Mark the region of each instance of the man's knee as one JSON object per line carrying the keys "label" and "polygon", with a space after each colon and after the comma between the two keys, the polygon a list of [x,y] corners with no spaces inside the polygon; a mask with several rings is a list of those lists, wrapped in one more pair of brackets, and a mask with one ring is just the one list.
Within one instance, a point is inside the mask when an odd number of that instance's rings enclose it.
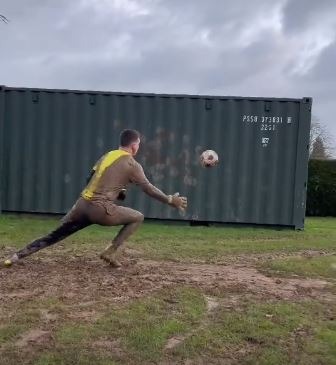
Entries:
{"label": "man's knee", "polygon": [[142,213],[138,212],[137,213],[136,218],[136,222],[139,222],[140,223],[144,221],[144,215]]}

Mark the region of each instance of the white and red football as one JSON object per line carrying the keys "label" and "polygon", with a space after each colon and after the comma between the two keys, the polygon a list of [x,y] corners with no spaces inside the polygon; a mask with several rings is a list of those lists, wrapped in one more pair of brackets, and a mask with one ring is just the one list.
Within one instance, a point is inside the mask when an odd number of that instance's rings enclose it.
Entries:
{"label": "white and red football", "polygon": [[200,156],[200,162],[203,167],[212,167],[216,165],[217,165],[219,160],[218,155],[215,151],[211,150],[204,150]]}

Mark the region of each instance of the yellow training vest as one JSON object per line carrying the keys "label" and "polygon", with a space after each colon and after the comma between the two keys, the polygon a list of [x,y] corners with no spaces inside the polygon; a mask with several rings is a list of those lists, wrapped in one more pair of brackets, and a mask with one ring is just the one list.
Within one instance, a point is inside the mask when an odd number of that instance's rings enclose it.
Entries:
{"label": "yellow training vest", "polygon": [[109,152],[105,155],[100,163],[94,167],[95,173],[91,179],[89,183],[82,193],[82,197],[88,200],[91,200],[94,195],[96,189],[100,179],[106,169],[110,166],[122,156],[131,155],[127,152],[122,150],[114,150]]}

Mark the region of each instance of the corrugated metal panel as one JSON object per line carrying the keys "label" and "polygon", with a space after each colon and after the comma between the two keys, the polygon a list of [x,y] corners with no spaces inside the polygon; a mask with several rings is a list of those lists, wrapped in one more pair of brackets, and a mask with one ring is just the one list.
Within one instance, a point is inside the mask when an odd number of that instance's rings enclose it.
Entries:
{"label": "corrugated metal panel", "polygon": [[[307,146],[309,138],[311,99],[279,99],[119,93],[85,92],[60,90],[24,89],[7,88],[5,92],[5,131],[6,137],[4,165],[5,174],[3,184],[4,191],[3,210],[13,211],[63,213],[70,207],[84,186],[85,178],[94,162],[106,151],[117,147],[119,134],[123,128],[137,128],[143,135],[143,141],[138,158],[151,181],[164,191],[169,193],[177,191],[189,197],[189,211],[183,218],[170,208],[159,203],[142,194],[131,193],[126,203],[145,213],[148,218],[193,220],[200,221],[281,225],[302,227],[305,208],[305,188],[308,154]],[[199,153],[205,149],[215,149],[220,157],[220,164],[214,169],[202,169],[199,164]]]}
{"label": "corrugated metal panel", "polygon": [[4,90],[5,90],[4,86],[0,86],[0,214],[2,210],[2,202],[4,197],[3,190],[3,177],[5,172],[3,168],[4,144],[4,126],[5,106],[5,94]]}

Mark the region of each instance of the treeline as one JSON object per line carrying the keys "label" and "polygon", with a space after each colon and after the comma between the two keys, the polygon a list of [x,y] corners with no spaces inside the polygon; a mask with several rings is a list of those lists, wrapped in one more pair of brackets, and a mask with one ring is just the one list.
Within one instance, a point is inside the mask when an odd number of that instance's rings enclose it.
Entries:
{"label": "treeline", "polygon": [[313,159],[309,161],[307,196],[306,215],[311,216],[336,216],[336,160],[317,160]]}

